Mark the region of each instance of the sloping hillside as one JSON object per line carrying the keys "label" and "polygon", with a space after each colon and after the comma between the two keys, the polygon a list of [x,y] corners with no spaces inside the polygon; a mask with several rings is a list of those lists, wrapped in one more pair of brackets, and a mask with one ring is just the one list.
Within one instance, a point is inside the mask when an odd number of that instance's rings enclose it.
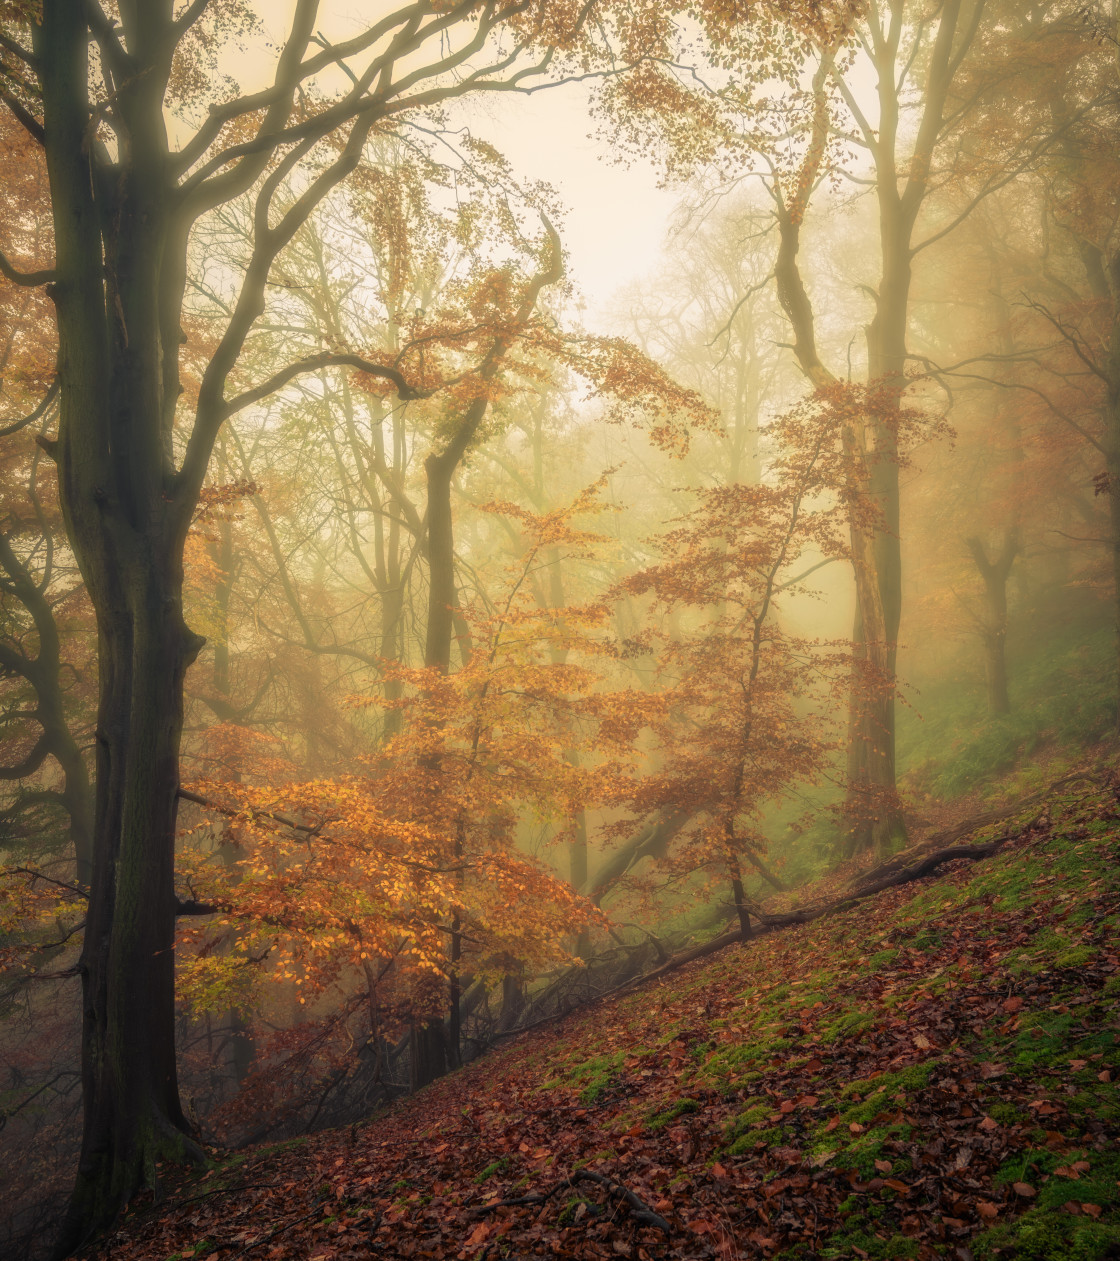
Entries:
{"label": "sloping hillside", "polygon": [[736,946],[530,1033],[369,1122],[277,1148],[246,1152],[171,1190],[160,1207],[138,1205],[117,1234],[87,1256],[127,1259],[421,1257],[463,1260],[544,1256],[576,1258],[1026,1258],[1083,1261],[1120,1256],[1120,809],[1114,788],[1080,779],[1010,821],[961,840],[976,843],[1002,831],[1020,832],[993,858],[953,862],[929,878],[886,891],[849,909]]}

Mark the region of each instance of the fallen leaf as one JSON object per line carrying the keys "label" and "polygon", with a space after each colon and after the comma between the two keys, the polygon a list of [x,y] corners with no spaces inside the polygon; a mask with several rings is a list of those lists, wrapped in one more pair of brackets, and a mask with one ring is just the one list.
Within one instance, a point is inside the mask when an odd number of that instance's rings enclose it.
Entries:
{"label": "fallen leaf", "polygon": [[888,1161],[876,1159],[874,1163],[876,1170],[882,1173],[889,1173],[892,1168],[892,1163]]}
{"label": "fallen leaf", "polygon": [[1013,1189],[1019,1196],[1026,1197],[1034,1197],[1037,1193],[1036,1189],[1030,1184],[1023,1182],[1013,1182]]}
{"label": "fallen leaf", "polygon": [[1081,1203],[1081,1209],[1085,1214],[1095,1219],[1100,1217],[1102,1212],[1101,1206],[1093,1203]]}
{"label": "fallen leaf", "polygon": [[979,1125],[979,1129],[990,1132],[999,1128],[999,1123],[989,1116],[984,1116]]}
{"label": "fallen leaf", "polygon": [[994,1219],[998,1216],[999,1210],[999,1206],[991,1202],[983,1200],[978,1200],[976,1206],[979,1213],[982,1217],[988,1220]]}
{"label": "fallen leaf", "polygon": [[1017,996],[1013,996],[1006,999],[1000,1004],[1003,1011],[1010,1014],[1021,1009],[1023,1005],[1023,999]]}
{"label": "fallen leaf", "polygon": [[849,1125],[850,1132],[854,1134],[859,1134],[864,1132],[865,1127],[861,1124],[857,1122],[851,1122]]}

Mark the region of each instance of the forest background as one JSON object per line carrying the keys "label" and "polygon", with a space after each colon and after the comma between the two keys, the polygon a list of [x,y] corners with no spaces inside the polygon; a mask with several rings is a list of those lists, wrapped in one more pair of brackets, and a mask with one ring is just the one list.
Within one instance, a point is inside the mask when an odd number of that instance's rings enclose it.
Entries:
{"label": "forest background", "polygon": [[[1116,11],[1107,4],[896,1],[863,5],[424,4],[355,17],[295,3],[287,27],[245,4],[3,6],[4,179],[0,570],[3,1132],[12,1255],[44,1236],[83,1145],[63,1245],[108,1222],[159,1158],[198,1156],[194,1141],[257,1142],[348,1119],[473,1057],[494,1039],[729,921],[748,936],[762,898],[871,855],[885,856],[992,785],[1023,793],[1112,738],[1117,721],[1120,558],[1120,269]],[[562,116],[604,172],[547,183]]]}

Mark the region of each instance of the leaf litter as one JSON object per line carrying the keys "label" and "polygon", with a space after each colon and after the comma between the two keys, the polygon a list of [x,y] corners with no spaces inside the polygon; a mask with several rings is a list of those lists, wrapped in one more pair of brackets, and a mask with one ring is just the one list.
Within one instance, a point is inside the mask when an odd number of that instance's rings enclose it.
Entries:
{"label": "leaf litter", "polygon": [[396,1258],[481,1261],[535,1257],[665,1259],[809,1258],[1102,1258],[1120,1256],[1120,812],[1115,787],[1086,780],[1054,797],[995,858],[953,862],[932,877],[885,891],[851,909],[735,946],[533,1031],[363,1123],[218,1162],[201,1176],[164,1168],[162,1202],[139,1198],[113,1234],[83,1254],[91,1261]]}

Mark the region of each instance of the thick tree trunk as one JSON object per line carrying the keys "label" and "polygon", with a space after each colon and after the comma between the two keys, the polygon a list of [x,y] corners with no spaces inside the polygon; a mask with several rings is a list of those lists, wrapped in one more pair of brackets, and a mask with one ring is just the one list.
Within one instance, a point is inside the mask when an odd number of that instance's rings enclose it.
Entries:
{"label": "thick tree trunk", "polygon": [[111,1223],[139,1185],[153,1182],[157,1159],[197,1156],[179,1101],[174,1044],[174,937],[176,900],[173,873],[183,675],[201,643],[182,623],[174,564],[160,563],[153,551],[140,546],[132,557],[127,606],[111,610],[99,605],[100,620],[115,627],[112,635],[101,634],[101,697],[98,720],[94,872],[84,946],[79,965],[83,989],[82,1075],[86,1110],[79,1172],[60,1243],[69,1251],[92,1232]]}
{"label": "thick tree trunk", "polygon": [[445,1029],[442,1021],[436,1020],[412,1027],[410,1035],[410,1089],[415,1091],[444,1075],[448,1068],[447,1046]]}
{"label": "thick tree trunk", "polygon": [[[82,955],[82,1076],[85,1117],[78,1177],[58,1245],[63,1254],[112,1221],[139,1186],[153,1181],[157,1159],[190,1155],[192,1148],[178,1095],[174,1041],[174,933],[176,910],[173,869],[184,673],[203,642],[186,628],[182,615],[182,548],[190,513],[169,494],[171,423],[177,398],[181,259],[164,203],[163,161],[166,157],[160,65],[121,84],[117,106],[130,135],[129,165],[109,181],[93,173],[86,92],[88,35],[80,6],[59,0],[45,0],[39,39],[49,173],[55,222],[60,393],[58,458],[60,497],[68,533],[98,618],[100,691],[96,739],[96,785],[89,911]],[[148,12],[138,27],[137,56],[153,52],[143,44],[166,14],[162,3]]]}

